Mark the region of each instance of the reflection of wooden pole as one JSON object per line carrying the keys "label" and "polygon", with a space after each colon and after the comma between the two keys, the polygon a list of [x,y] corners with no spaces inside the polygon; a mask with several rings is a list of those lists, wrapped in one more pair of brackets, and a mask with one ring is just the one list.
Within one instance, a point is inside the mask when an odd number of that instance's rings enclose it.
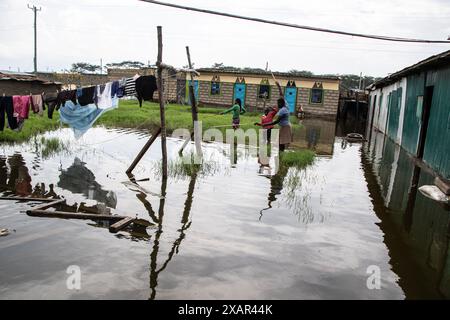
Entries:
{"label": "reflection of wooden pole", "polygon": [[[196,124],[198,120],[198,113],[195,96],[194,85],[193,68],[190,55],[189,47],[187,46],[186,45],[186,50],[189,68],[190,72],[189,71],[191,81],[189,87],[189,93],[191,104],[192,119],[193,123],[194,131],[194,138],[196,147],[197,155],[201,156],[202,154],[201,143],[200,136],[199,138],[200,133],[196,131]],[[180,151],[181,153],[185,147],[185,143]]]}
{"label": "reflection of wooden pole", "polygon": [[162,27],[158,25],[157,29],[158,39],[158,52],[157,61],[158,89],[160,109],[161,134],[161,139],[162,161],[162,177],[167,179],[167,156],[166,137],[165,116],[164,95],[162,73],[162,65],[161,67],[162,59],[162,51],[163,47],[162,40]]}
{"label": "reflection of wooden pole", "polygon": [[129,176],[131,173],[147,151],[159,135],[161,132],[161,127],[159,127],[153,134],[149,140],[144,146],[128,169],[127,170],[126,172]]}

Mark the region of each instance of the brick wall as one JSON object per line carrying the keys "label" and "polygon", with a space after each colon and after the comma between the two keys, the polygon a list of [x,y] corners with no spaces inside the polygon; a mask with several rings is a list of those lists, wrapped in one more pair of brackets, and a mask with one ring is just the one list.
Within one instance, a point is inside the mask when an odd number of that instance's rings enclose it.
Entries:
{"label": "brick wall", "polygon": [[321,104],[310,104],[310,89],[306,88],[298,88],[297,105],[297,109],[301,103],[301,105],[306,115],[307,116],[335,118],[337,113],[339,100],[339,91],[335,90],[324,90],[323,103]]}
{"label": "brick wall", "polygon": [[38,78],[53,82],[60,82],[64,85],[89,86],[102,84],[109,81],[108,75],[104,74],[88,74],[66,73],[46,73],[42,72],[37,74]]}
{"label": "brick wall", "polygon": [[[310,89],[306,88],[298,88],[296,110],[301,104],[307,116],[320,116],[330,118],[334,118],[337,112],[339,99],[339,91],[335,90],[324,90],[323,104],[310,104]],[[221,90],[220,95],[210,95],[210,82],[206,81],[199,81],[199,105],[206,105],[229,106],[233,103],[233,95],[234,83],[221,83]],[[247,84],[246,89],[246,96],[245,105],[248,111],[262,110],[264,106],[264,100],[258,98],[257,94],[258,94],[259,85],[255,84]],[[277,86],[271,86],[270,98],[266,100],[266,106],[276,106],[279,93]]]}

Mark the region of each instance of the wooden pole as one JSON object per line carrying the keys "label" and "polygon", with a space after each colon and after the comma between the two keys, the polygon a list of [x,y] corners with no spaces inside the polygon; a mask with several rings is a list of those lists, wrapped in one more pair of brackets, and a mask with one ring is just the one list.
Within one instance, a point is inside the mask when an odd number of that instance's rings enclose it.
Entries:
{"label": "wooden pole", "polygon": [[280,97],[283,98],[284,98],[284,94],[282,90],[282,88],[280,84],[276,79],[272,71],[270,71],[273,79],[275,82],[278,88]]}
{"label": "wooden pole", "polygon": [[161,132],[161,127],[159,127],[153,134],[149,140],[144,146],[136,157],[135,159],[126,172],[129,176],[131,173],[147,151],[159,135]]}
{"label": "wooden pole", "polygon": [[[189,86],[189,94],[191,103],[191,107],[192,117],[194,129],[194,137],[196,148],[197,154],[198,156],[202,156],[201,142],[200,132],[196,132],[196,124],[198,121],[198,113],[195,96],[194,85],[194,78],[192,70],[190,73],[189,71],[191,82]],[[189,46],[186,46],[186,50],[189,68],[191,71],[193,68],[190,55]],[[186,145],[183,145],[183,149],[180,150],[181,153],[185,146]]]}
{"label": "wooden pole", "polygon": [[162,60],[162,52],[163,48],[162,37],[162,27],[157,25],[158,49],[157,63],[158,89],[160,109],[161,134],[161,139],[162,161],[162,177],[167,179],[167,155],[166,136],[165,115],[164,96],[164,92],[162,74],[163,67],[161,66]]}

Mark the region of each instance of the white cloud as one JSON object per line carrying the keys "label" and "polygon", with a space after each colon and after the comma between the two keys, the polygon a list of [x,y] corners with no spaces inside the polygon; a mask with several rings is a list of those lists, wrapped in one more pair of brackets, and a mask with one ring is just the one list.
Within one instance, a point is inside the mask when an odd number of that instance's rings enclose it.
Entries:
{"label": "white cloud", "polygon": [[[177,66],[186,65],[185,46],[189,44],[196,66],[209,66],[216,62],[239,66],[264,67],[267,60],[273,70],[307,69],[317,73],[360,73],[382,76],[414,63],[433,54],[450,49],[450,45],[410,44],[392,43],[294,29],[196,13],[158,6],[135,0],[76,0],[72,1],[36,0],[34,4],[43,8],[38,14],[38,65],[40,70],[59,70],[69,68],[71,63],[81,61],[99,64],[102,57],[104,63],[126,60],[155,61],[157,52],[156,25],[163,25],[164,52],[163,57],[167,63]],[[450,32],[449,25],[450,9],[445,1],[396,1],[381,0],[376,2],[319,0],[315,1],[262,0],[254,1],[230,0],[222,2],[198,0],[189,1],[189,5],[232,13],[319,27],[364,33],[419,38],[446,39]],[[26,8],[30,0],[0,0],[0,69],[32,70],[33,48],[32,11]],[[171,0],[176,4],[188,2]]]}

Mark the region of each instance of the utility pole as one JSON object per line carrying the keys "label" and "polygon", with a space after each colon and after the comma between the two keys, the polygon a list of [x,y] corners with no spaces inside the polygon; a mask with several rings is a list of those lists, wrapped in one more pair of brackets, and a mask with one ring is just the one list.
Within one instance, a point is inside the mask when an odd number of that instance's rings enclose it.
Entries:
{"label": "utility pole", "polygon": [[41,11],[41,7],[37,8],[37,7],[33,5],[32,8],[29,4],[27,5],[29,9],[33,10],[34,16],[34,73],[38,72],[37,71],[37,21],[37,11]]}
{"label": "utility pole", "polygon": [[360,72],[359,84],[358,89],[361,90],[361,86],[362,72]]}

